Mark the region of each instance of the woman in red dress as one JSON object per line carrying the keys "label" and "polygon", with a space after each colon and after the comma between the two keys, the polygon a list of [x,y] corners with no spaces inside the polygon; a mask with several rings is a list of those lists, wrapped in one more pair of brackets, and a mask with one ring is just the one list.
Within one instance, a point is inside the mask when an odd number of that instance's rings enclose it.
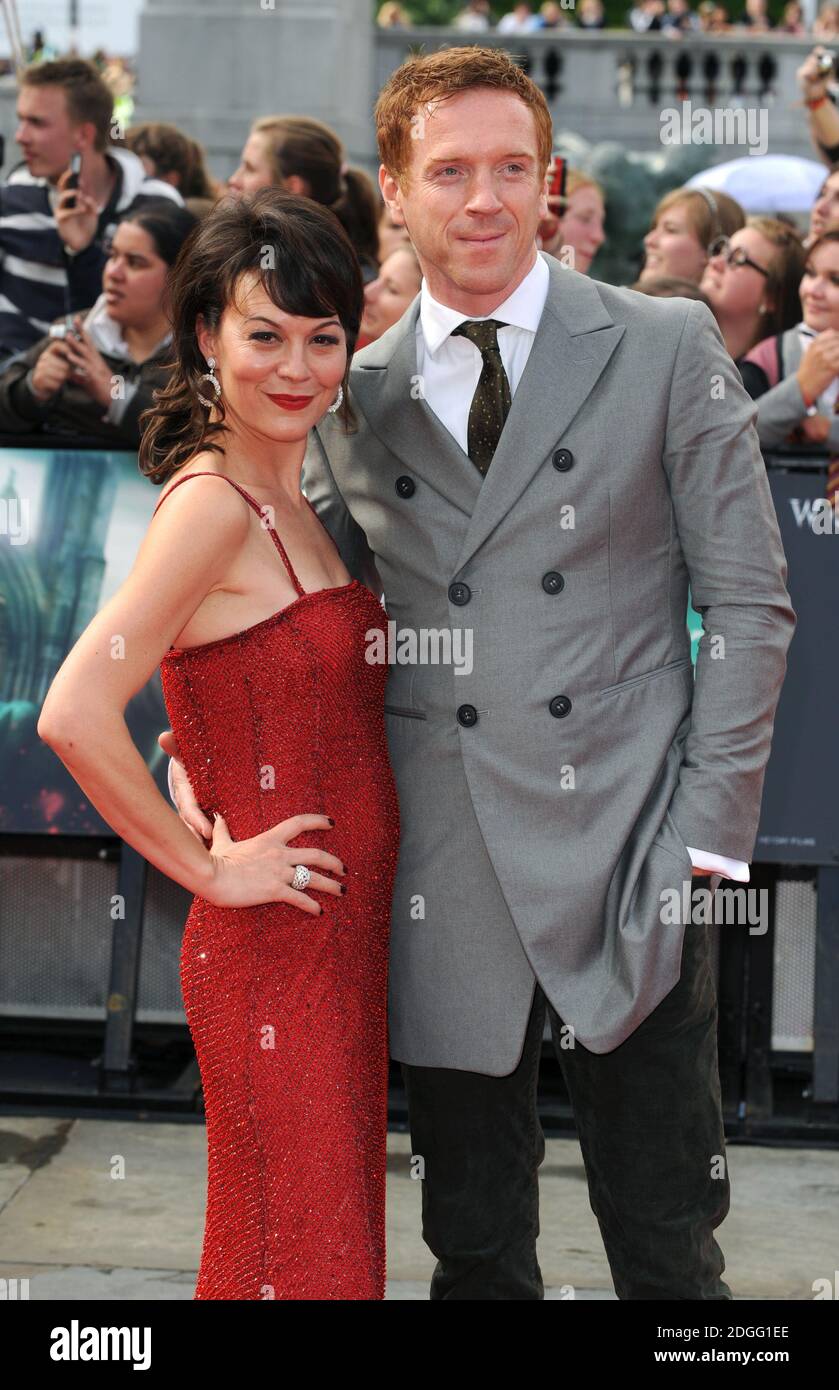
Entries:
{"label": "woman in red dress", "polygon": [[[386,666],[366,661],[367,633],[388,621],[378,597],[350,574],[299,487],[308,431],[327,409],[340,407],[363,306],[362,277],[350,242],[330,214],[308,200],[268,189],[247,200],[221,202],[188,241],[172,275],[171,308],[176,361],[142,439],[141,469],[165,488],[129,578],[82,635],[52,683],[37,727],[114,830],[165,873],[195,893],[183,939],[180,968],[185,1008],[201,1072],[207,1120],[208,1166],[207,1212],[196,1299],[383,1299],[388,1050],[386,1012],[389,917],[398,843],[398,807],[387,751],[383,706]],[[192,834],[158,791],[124,724],[124,706],[158,666],[177,749],[206,817]]]}

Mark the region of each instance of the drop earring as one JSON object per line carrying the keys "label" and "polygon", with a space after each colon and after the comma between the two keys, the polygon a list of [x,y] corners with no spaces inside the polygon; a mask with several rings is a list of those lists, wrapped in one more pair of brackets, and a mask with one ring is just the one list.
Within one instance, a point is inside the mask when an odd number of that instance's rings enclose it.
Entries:
{"label": "drop earring", "polygon": [[338,394],[334,402],[328,409],[328,413],[334,413],[339,409],[343,401],[343,389],[341,384],[339,382]]}
{"label": "drop earring", "polygon": [[198,388],[203,381],[208,381],[212,384],[215,395],[215,401],[208,399],[201,394],[200,389],[197,389],[197,395],[199,400],[207,409],[211,409],[215,403],[221,396],[221,385],[214,373],[215,359],[211,357],[207,359],[209,368],[209,372],[202,375],[198,381]]}

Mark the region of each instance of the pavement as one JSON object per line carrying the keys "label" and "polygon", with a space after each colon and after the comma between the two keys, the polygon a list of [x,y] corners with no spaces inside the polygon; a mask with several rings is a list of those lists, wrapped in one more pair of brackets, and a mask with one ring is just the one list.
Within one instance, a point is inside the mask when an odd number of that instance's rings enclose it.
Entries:
{"label": "pavement", "polygon": [[[0,1117],[0,1278],[28,1279],[31,1300],[192,1300],[202,1240],[206,1189],[206,1143],[204,1125],[146,1120],[42,1117],[4,1115]],[[816,1279],[839,1280],[839,1150],[756,1146],[727,1144],[733,1205],[717,1236],[726,1258],[725,1277],[737,1300],[813,1300]],[[545,1160],[540,1170],[540,1232],[538,1254],[548,1299],[616,1299],[597,1223],[590,1208],[581,1151],[575,1138],[548,1139]],[[387,1249],[389,1300],[426,1300],[435,1259],[420,1238],[420,1183],[411,1176],[409,1135],[391,1132],[388,1143]]]}

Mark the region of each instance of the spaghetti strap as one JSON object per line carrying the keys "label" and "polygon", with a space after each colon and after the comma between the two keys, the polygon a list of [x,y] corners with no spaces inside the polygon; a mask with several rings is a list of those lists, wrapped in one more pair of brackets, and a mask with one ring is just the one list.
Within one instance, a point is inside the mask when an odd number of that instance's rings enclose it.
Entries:
{"label": "spaghetti strap", "polygon": [[197,471],[185,475],[175,481],[171,488],[159,499],[153,513],[153,516],[162,503],[178,486],[194,477],[209,476],[222,478],[237,490],[259,516],[261,525],[268,531],[279,553],[298,596],[303,596],[305,592],[292,566],[285,549],[274,527],[267,523],[262,506],[240,485],[225,475],[207,471]]}

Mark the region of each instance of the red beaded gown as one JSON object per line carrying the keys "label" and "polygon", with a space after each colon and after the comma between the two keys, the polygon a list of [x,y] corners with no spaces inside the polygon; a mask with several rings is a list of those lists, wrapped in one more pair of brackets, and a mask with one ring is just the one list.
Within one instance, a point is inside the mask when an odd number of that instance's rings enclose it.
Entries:
{"label": "red beaded gown", "polygon": [[[208,1153],[206,1223],[195,1299],[382,1299],[385,1279],[385,1197],[388,1052],[386,1011],[389,923],[399,832],[397,796],[388,756],[383,708],[386,665],[365,660],[366,633],[387,621],[381,602],[360,581],[304,593],[274,527],[266,527],[298,595],[287,607],[238,633],[191,648],[169,648],[159,667],[167,710],[198,803],[210,817],[218,809],[236,841],[255,835],[300,812],[333,816],[334,829],[302,833],[290,844],[324,847],[347,867],[345,895],[306,890],[323,906],[320,918],[284,902],[244,908],[221,908],[195,896],[185,927],[180,964],[183,999],[203,1083]],[[237,484],[225,478],[259,514],[259,504]]]}

